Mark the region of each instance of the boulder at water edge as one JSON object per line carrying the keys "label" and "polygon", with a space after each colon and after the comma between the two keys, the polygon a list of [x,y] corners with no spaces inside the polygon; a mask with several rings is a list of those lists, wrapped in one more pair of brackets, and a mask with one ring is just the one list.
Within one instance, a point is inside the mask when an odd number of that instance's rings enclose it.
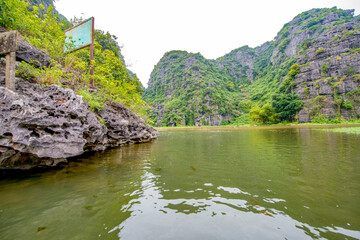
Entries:
{"label": "boulder at water edge", "polygon": [[[120,104],[116,103],[108,104],[98,115],[89,110],[89,105],[83,100],[82,96],[76,95],[73,90],[54,85],[43,87],[20,80],[18,80],[16,92],[11,91],[0,85],[0,169],[27,169],[45,166],[54,166],[61,162],[66,162],[68,158],[80,155],[87,151],[95,151],[104,150],[109,147],[116,147],[126,144],[147,142],[157,137],[157,131],[145,124],[144,120]],[[99,122],[100,117],[104,120],[104,125]]]}

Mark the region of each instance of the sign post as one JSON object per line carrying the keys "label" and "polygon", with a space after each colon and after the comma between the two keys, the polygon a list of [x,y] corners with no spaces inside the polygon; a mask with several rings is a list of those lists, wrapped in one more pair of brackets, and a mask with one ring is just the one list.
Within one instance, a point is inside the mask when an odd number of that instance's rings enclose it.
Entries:
{"label": "sign post", "polygon": [[[66,52],[70,52],[82,49],[86,47],[90,47],[90,74],[92,77],[93,73],[93,63],[94,41],[94,17],[92,17],[88,19],[71,28],[66,30],[65,33],[66,37],[65,42],[65,47],[64,51]],[[90,82],[90,86],[93,87],[93,80],[91,77]]]}
{"label": "sign post", "polygon": [[15,91],[16,83],[15,74],[16,52],[18,50],[19,42],[19,36],[18,31],[10,31],[8,32],[0,33],[0,55],[2,55],[6,54],[6,63],[5,82],[5,86],[9,89],[13,91]]}
{"label": "sign post", "polygon": [[[90,75],[93,76],[93,62],[94,46],[94,18],[93,16],[92,27],[92,38],[90,48]],[[93,80],[91,77],[90,82],[90,86],[93,87]]]}

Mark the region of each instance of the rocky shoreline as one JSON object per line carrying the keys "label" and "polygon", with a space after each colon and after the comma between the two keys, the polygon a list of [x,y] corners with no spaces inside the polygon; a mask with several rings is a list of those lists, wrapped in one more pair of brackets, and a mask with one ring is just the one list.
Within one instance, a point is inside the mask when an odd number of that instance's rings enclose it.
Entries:
{"label": "rocky shoreline", "polygon": [[42,167],[52,167],[67,161],[67,159],[81,155],[86,152],[101,151],[109,148],[122,146],[126,144],[149,142],[157,137],[157,131],[146,125],[145,121],[119,103],[109,103],[100,111],[96,114],[89,110],[89,105],[83,100],[82,96],[76,95],[73,90],[54,85],[43,87],[18,79],[16,91],[14,92],[4,87],[3,81],[0,81],[0,169],[30,169]]}

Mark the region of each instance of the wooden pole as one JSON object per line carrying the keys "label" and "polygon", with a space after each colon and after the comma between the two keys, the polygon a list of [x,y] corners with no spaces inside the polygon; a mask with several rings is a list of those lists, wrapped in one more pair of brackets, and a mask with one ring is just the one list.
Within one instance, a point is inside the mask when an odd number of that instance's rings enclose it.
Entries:
{"label": "wooden pole", "polygon": [[16,80],[15,77],[15,68],[16,58],[16,54],[15,52],[11,52],[7,54],[6,55],[6,67],[5,80],[5,84],[6,88],[11,89],[9,90],[15,91]]}
{"label": "wooden pole", "polygon": [[15,79],[15,75],[16,53],[17,49],[18,51],[19,41],[19,35],[17,31],[11,31],[7,32],[4,32],[0,33],[0,55],[6,55],[6,59],[5,80],[5,84],[6,88],[11,89],[9,90],[15,91],[15,86],[16,84]]}
{"label": "wooden pole", "polygon": [[92,79],[93,73],[93,62],[94,46],[94,22],[95,20],[93,16],[92,25],[92,34],[91,39],[92,37],[91,42],[92,40],[90,47],[90,76],[91,74],[90,83],[90,87],[92,88],[94,87],[93,78]]}

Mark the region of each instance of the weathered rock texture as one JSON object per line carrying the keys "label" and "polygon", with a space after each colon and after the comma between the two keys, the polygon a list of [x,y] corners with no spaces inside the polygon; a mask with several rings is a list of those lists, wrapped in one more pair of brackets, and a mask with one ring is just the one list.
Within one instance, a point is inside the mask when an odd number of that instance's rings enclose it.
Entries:
{"label": "weathered rock texture", "polygon": [[[87,103],[83,101],[82,97],[77,95],[71,90],[55,85],[47,86],[43,88],[18,79],[16,93],[0,86],[0,169],[27,169],[42,166],[53,166],[64,161],[68,158],[77,156],[87,151],[97,151],[126,144],[147,142],[157,137],[157,131],[146,125],[142,119],[121,105],[116,103],[107,106],[97,115],[90,111]],[[100,123],[99,118],[104,119],[105,125]]]}
{"label": "weathered rock texture", "polygon": [[342,26],[337,26],[321,34],[317,39],[313,41],[312,46],[306,51],[304,56],[299,58],[297,62],[301,65],[300,72],[295,78],[296,86],[295,91],[300,98],[305,102],[305,108],[299,112],[299,122],[307,122],[320,114],[329,118],[334,118],[337,116],[342,116],[347,119],[352,118],[358,118],[360,115],[360,101],[359,97],[360,75],[360,30],[354,30],[354,26],[351,22]]}
{"label": "weathered rock texture", "polygon": [[[39,67],[48,67],[50,64],[50,57],[43,51],[20,39],[18,49],[16,52],[16,59],[19,61],[24,61],[32,64]],[[1,27],[0,28],[0,33],[2,32],[6,32],[7,30]]]}

